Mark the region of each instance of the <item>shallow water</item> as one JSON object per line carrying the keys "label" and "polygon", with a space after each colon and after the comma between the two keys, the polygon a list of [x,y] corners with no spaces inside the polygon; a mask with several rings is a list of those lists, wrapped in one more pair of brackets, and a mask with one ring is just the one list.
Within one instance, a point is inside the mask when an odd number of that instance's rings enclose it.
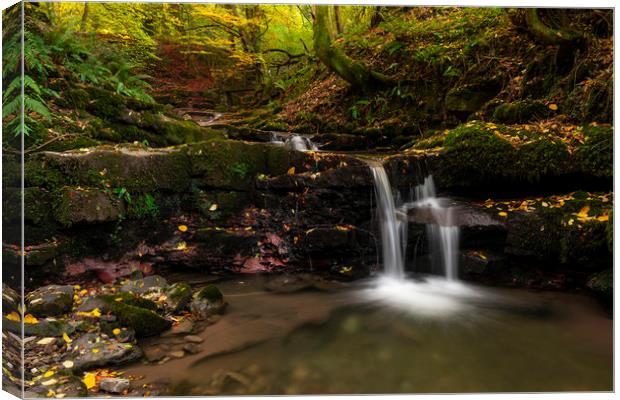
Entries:
{"label": "shallow water", "polygon": [[[160,366],[141,366],[143,375],[150,376],[157,369],[170,382],[171,394],[282,394],[425,393],[551,391],[607,391],[612,389],[612,322],[594,300],[584,296],[545,292],[483,288],[435,279],[422,278],[405,282],[370,280],[331,292],[308,291],[289,294],[275,294],[261,291],[261,281],[229,282],[221,286],[231,306],[221,320],[203,332],[205,349],[220,346],[224,337],[229,350],[212,357],[197,356],[188,360],[175,360]],[[235,337],[247,338],[235,343]]]}

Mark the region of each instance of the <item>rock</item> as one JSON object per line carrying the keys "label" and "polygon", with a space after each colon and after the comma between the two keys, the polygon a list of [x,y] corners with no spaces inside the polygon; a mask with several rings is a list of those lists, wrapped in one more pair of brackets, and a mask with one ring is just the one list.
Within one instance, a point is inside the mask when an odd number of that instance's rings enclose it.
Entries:
{"label": "rock", "polygon": [[99,383],[99,389],[110,393],[121,394],[130,388],[130,383],[129,379],[117,378],[103,378]]}
{"label": "rock", "polygon": [[63,286],[57,285],[48,285],[35,290],[27,295],[25,300],[27,311],[32,314],[43,317],[52,316],[56,316],[64,314],[70,311],[73,305],[73,299],[74,291],[72,286],[68,285]]}
{"label": "rock", "polygon": [[194,343],[188,343],[183,346],[183,349],[190,354],[196,354],[200,352],[201,351],[201,347],[198,344]]}
{"label": "rock", "polygon": [[[39,319],[37,324],[30,324],[28,323],[24,324],[23,334],[26,336],[39,336],[48,337],[52,336],[56,337],[61,336],[65,333],[70,334],[75,331],[75,327],[67,322],[60,320],[55,320]],[[16,334],[21,334],[22,331],[21,326],[21,322],[10,320],[3,316],[2,322],[3,329],[7,330]]]}
{"label": "rock", "polygon": [[156,362],[162,360],[165,356],[166,358],[167,353],[166,349],[163,348],[159,346],[147,346],[149,347],[144,347],[142,348],[145,358],[150,362]]}
{"label": "rock", "polygon": [[169,356],[172,358],[180,358],[184,357],[185,353],[183,350],[176,350],[178,351],[173,351],[169,353]]}
{"label": "rock", "polygon": [[158,275],[152,275],[144,278],[130,281],[124,285],[120,288],[121,292],[127,292],[142,295],[148,292],[157,291],[164,292],[168,285],[166,279]]}
{"label": "rock", "polygon": [[54,202],[54,216],[56,220],[66,226],[70,226],[77,223],[97,223],[115,221],[126,213],[124,200],[98,189],[94,189],[78,187],[71,188],[67,187],[60,192]]}
{"label": "rock", "polygon": [[205,340],[202,337],[194,335],[188,335],[184,338],[187,342],[194,343],[201,343]]}
{"label": "rock", "polygon": [[[56,373],[52,378],[45,380],[40,380],[35,386],[30,388],[31,394],[25,396],[29,398],[36,397],[49,397],[48,394],[51,390],[55,393],[55,397],[75,398],[88,396],[87,389],[80,377],[76,376],[69,372],[61,371],[63,372]],[[47,381],[47,385],[40,384],[44,381]],[[50,380],[55,383],[50,384]]]}
{"label": "rock", "polygon": [[171,329],[162,334],[162,337],[167,337],[171,336],[187,334],[192,332],[194,325],[193,321],[187,318],[185,318],[177,324],[173,325]]}
{"label": "rock", "polygon": [[2,285],[2,311],[5,315],[13,311],[17,311],[20,304],[21,303],[19,294],[14,290],[3,282]]}
{"label": "rock", "polygon": [[490,81],[476,84],[472,84],[460,87],[453,88],[446,94],[445,105],[446,110],[451,113],[464,120],[471,114],[481,109],[483,105],[493,98],[499,92],[500,88],[496,82]]}
{"label": "rock", "polygon": [[190,304],[190,310],[196,319],[207,319],[210,315],[222,313],[227,304],[224,300],[222,294],[215,285],[210,284],[199,290],[193,295],[193,298]]}
{"label": "rock", "polygon": [[70,360],[74,362],[74,370],[80,371],[93,368],[102,367],[110,365],[119,365],[135,361],[141,357],[142,353],[138,347],[129,343],[120,343],[113,339],[108,339],[93,333],[87,333],[74,341],[71,345],[71,351],[66,354],[65,360]]}
{"label": "rock", "polygon": [[152,311],[148,309],[134,306],[120,302],[113,301],[108,303],[108,305],[111,311],[118,319],[121,324],[134,330],[137,337],[145,337],[159,334],[165,331],[171,327],[171,322]]}
{"label": "rock", "polygon": [[178,283],[174,283],[164,290],[164,293],[166,297],[165,304],[167,309],[171,310],[172,312],[177,313],[187,308],[192,298],[192,294],[191,287],[186,283],[180,282]]}

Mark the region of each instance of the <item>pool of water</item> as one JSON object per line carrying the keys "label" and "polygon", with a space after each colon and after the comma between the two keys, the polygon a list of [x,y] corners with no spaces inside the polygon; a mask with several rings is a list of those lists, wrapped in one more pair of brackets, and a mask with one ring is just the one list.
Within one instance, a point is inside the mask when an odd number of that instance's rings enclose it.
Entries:
{"label": "pool of water", "polygon": [[170,383],[170,394],[322,394],[591,391],[612,391],[612,320],[593,299],[580,295],[507,289],[484,288],[453,282],[425,278],[403,282],[368,280],[327,292],[314,291],[280,294],[263,291],[261,280],[227,282],[220,285],[231,306],[219,322],[203,331],[205,353],[186,359],[172,361],[160,366],[139,366],[140,373],[151,378],[158,376]]}

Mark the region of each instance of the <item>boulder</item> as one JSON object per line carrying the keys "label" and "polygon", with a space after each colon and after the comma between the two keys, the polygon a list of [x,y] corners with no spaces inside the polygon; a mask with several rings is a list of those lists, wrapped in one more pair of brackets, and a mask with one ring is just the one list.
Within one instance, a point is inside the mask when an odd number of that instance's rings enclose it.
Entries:
{"label": "boulder", "polygon": [[49,285],[37,289],[27,295],[25,301],[27,312],[42,317],[62,315],[72,310],[73,300],[74,291],[73,286],[67,285],[63,286],[59,285]]}
{"label": "boulder", "polygon": [[210,284],[194,293],[190,306],[190,310],[194,317],[199,320],[207,318],[212,315],[222,313],[227,304],[224,300],[223,295],[215,285]]}
{"label": "boulder", "polygon": [[143,295],[149,292],[159,292],[163,293],[168,285],[166,279],[158,275],[152,275],[140,279],[132,280],[125,284],[120,288],[120,291],[139,295]]}
{"label": "boulder", "polygon": [[[66,321],[51,319],[39,319],[37,323],[25,323],[23,326],[23,336],[61,337],[65,333],[70,334],[75,331],[75,327],[67,322]],[[20,335],[22,334],[22,326],[20,321],[14,321],[3,316],[2,321],[3,329],[7,330],[10,332]]]}
{"label": "boulder", "polygon": [[87,333],[75,340],[71,345],[70,351],[66,353],[65,360],[69,360],[74,362],[74,370],[80,371],[107,366],[114,366],[128,363],[138,359],[143,355],[138,347],[129,343],[121,343],[107,337],[107,335],[99,335],[95,333]]}
{"label": "boulder", "polygon": [[156,335],[165,331],[171,327],[171,322],[151,310],[126,304],[122,302],[113,301],[108,304],[111,311],[122,325],[130,328],[134,330],[137,337],[143,337]]}

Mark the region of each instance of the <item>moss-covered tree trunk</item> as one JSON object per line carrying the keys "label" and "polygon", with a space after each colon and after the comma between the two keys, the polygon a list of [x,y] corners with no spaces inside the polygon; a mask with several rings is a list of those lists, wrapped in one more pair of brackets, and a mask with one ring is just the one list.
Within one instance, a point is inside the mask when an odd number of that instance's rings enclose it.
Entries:
{"label": "moss-covered tree trunk", "polygon": [[314,13],[313,36],[315,52],[321,61],[334,72],[349,83],[356,89],[366,92],[376,87],[390,82],[389,78],[379,73],[372,71],[361,62],[354,60],[348,56],[341,50],[332,46],[330,30],[329,9],[325,6],[314,6]]}
{"label": "moss-covered tree trunk", "polygon": [[[525,11],[525,22],[530,33],[543,43],[550,44],[566,44],[576,41],[580,36],[578,33],[566,26],[558,27],[554,28],[547,25],[540,19],[539,9],[535,8],[530,8]],[[566,16],[561,14],[561,21],[563,25],[567,25]],[[560,14],[564,12],[564,10],[560,10]]]}

